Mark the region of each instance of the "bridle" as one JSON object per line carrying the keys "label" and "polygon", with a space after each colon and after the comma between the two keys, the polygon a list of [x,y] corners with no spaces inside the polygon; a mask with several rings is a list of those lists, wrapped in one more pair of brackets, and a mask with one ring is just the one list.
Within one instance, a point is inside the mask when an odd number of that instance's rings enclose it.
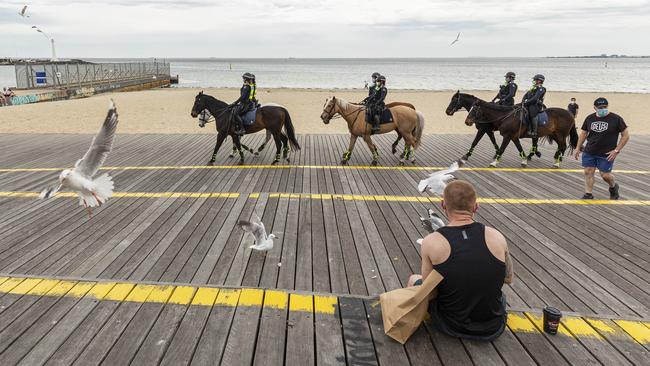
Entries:
{"label": "bridle", "polygon": [[[357,110],[351,112],[347,114],[338,113],[337,115],[334,115],[333,112],[336,107],[337,102],[335,101],[336,99],[334,96],[332,99],[332,105],[329,111],[324,110],[325,113],[329,116],[329,120],[348,117],[349,116],[355,113],[358,115],[360,113],[366,109],[366,107],[361,107]],[[356,120],[356,115],[355,118]]]}

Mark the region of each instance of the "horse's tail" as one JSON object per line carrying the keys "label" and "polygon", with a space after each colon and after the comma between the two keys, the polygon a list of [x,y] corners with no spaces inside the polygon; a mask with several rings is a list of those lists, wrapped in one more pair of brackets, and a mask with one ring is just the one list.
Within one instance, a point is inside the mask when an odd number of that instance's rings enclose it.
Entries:
{"label": "horse's tail", "polygon": [[286,132],[288,138],[290,143],[293,150],[296,151],[300,150],[300,146],[296,138],[295,133],[294,127],[289,113],[287,109],[283,108],[285,112],[285,118],[284,125]]}
{"label": "horse's tail", "polygon": [[416,139],[414,148],[417,149],[420,145],[424,128],[425,119],[424,114],[416,110],[417,121],[416,126],[414,130],[414,135],[415,139]]}
{"label": "horse's tail", "polygon": [[579,139],[575,123],[574,123],[570,130],[569,143],[570,141],[569,147],[570,145],[570,152],[574,151],[577,147],[578,139]]}

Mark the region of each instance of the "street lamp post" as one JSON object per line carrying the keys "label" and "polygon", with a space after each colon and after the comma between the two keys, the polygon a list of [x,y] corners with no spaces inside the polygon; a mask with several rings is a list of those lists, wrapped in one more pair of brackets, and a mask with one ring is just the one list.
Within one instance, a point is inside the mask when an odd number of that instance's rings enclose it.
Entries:
{"label": "street lamp post", "polygon": [[49,36],[43,31],[36,26],[32,26],[33,29],[42,34],[50,41],[51,45],[51,50],[52,54],[51,61],[58,61],[57,56],[56,58],[55,44],[55,40]]}

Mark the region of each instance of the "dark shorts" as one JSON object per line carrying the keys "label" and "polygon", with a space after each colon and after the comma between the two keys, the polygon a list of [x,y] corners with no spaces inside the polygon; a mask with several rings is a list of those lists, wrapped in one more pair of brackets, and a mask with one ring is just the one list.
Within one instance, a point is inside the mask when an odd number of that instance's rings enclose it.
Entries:
{"label": "dark shorts", "polygon": [[582,166],[586,168],[591,167],[597,168],[600,172],[607,173],[611,172],[613,168],[614,163],[607,160],[607,158],[602,156],[589,154],[590,153],[583,152],[582,157]]}
{"label": "dark shorts", "polygon": [[[435,326],[437,330],[449,336],[459,338],[482,341],[491,341],[499,337],[505,329],[507,317],[507,312],[505,312],[504,320],[502,326],[493,334],[482,336],[463,334],[457,332],[449,327],[444,320],[439,317],[435,300],[434,298],[429,305],[429,314],[431,317],[431,323]],[[507,303],[505,294],[502,294],[502,303],[503,309],[506,309]],[[415,287],[423,284],[422,279],[419,279],[414,282]]]}

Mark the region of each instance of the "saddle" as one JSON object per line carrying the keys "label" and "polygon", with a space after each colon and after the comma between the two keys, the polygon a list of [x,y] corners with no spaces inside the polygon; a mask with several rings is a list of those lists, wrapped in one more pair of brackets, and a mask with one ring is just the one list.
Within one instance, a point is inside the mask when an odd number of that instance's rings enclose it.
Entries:
{"label": "saddle", "polygon": [[258,109],[257,107],[252,109],[247,112],[241,117],[243,122],[244,126],[249,126],[254,124],[255,122],[257,110]]}
{"label": "saddle", "polygon": [[[393,121],[393,117],[392,113],[389,108],[384,108],[379,115],[380,117],[380,124],[392,123]],[[368,124],[372,124],[372,119],[374,119],[374,115],[368,114],[368,118],[365,119]]]}
{"label": "saddle", "polygon": [[[533,122],[536,122],[538,127],[540,127],[544,126],[548,123],[549,119],[548,115],[545,109],[544,109],[535,117]],[[521,111],[520,120],[522,125],[527,125],[528,116],[528,112],[526,108],[522,108]]]}

